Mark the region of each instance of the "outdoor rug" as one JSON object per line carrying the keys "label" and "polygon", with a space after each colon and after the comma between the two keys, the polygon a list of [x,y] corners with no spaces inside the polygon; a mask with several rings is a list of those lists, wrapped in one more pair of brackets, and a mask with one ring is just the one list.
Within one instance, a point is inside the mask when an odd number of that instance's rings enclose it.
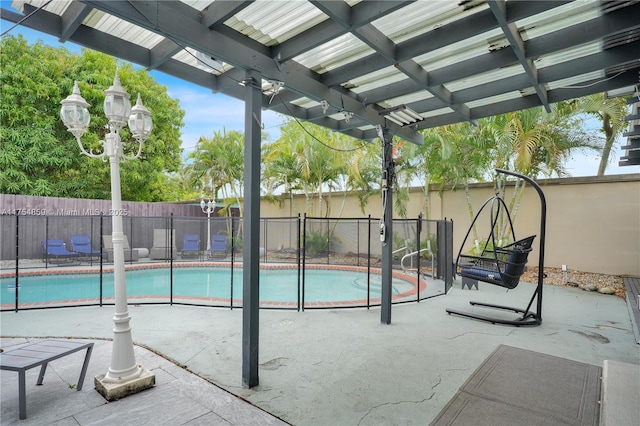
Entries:
{"label": "outdoor rug", "polygon": [[599,408],[601,367],[504,345],[500,345],[477,369],[433,421],[433,425],[599,425]]}

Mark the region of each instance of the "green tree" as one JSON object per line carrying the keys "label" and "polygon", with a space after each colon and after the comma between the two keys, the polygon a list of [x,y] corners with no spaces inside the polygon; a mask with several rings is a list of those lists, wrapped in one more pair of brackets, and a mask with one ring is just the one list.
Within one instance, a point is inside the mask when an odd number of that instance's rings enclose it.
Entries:
{"label": "green tree", "polygon": [[[599,139],[585,130],[576,103],[572,101],[553,104],[551,114],[540,107],[505,114],[480,120],[481,136],[486,139],[492,147],[492,161],[488,163],[491,170],[497,168],[512,170],[532,178],[542,175],[563,177],[569,175],[563,166],[574,151],[594,150],[598,151],[602,148]],[[516,180],[514,191],[508,204],[512,219],[516,217],[525,187],[524,181]],[[506,237],[506,222],[500,228],[499,238]],[[504,194],[505,189],[500,180],[496,180],[497,190]]]}
{"label": "green tree", "polygon": [[[167,95],[166,88],[155,82],[145,70],[136,70],[129,64],[119,62],[108,55],[85,49],[80,55],[71,53],[64,48],[53,48],[40,43],[29,45],[24,38],[8,36],[0,40],[0,87],[2,91],[0,99],[0,192],[17,194],[106,199],[110,198],[110,176],[108,163],[87,157],[81,154],[75,138],[66,130],[59,117],[60,101],[71,93],[74,80],[78,81],[82,95],[90,105],[91,125],[82,140],[87,146],[99,149],[99,140],[104,138],[106,121],[103,111],[104,90],[111,86],[117,67],[123,87],[131,94],[133,104],[139,92],[142,96],[144,104],[152,113],[155,128],[142,150],[142,159],[121,163],[122,199],[134,201],[160,201],[177,199],[181,196],[174,193],[178,186],[169,184],[171,172],[177,172],[181,166],[180,130],[184,113],[179,107],[178,102]],[[130,140],[128,129],[121,132],[124,141]]]}
{"label": "green tree", "polygon": [[380,143],[373,143],[369,144],[364,144],[361,149],[354,151],[350,157],[350,161],[347,165],[346,174],[346,190],[354,192],[358,199],[361,211],[364,213],[368,201],[371,196],[380,193],[382,147]]}
{"label": "green tree", "polygon": [[[287,190],[302,190],[306,196],[308,213],[312,213],[314,209],[312,203],[311,195],[316,194],[318,198],[318,216],[328,216],[330,213],[328,208],[331,192],[337,189],[344,189],[344,183],[347,179],[348,164],[353,153],[361,148],[361,144],[357,141],[319,126],[308,123],[301,124],[295,120],[290,120],[281,125],[281,137],[276,141],[266,146],[264,152],[265,167],[264,175],[272,189],[282,185]],[[325,190],[329,190],[329,198],[325,198]]]}
{"label": "green tree", "polygon": [[298,153],[301,148],[302,141],[292,136],[291,132],[285,132],[278,140],[264,145],[262,152],[262,157],[264,166],[263,179],[263,184],[268,194],[272,199],[277,201],[279,198],[272,195],[277,191],[284,189],[283,196],[288,196],[290,202],[289,211],[289,215],[293,217],[294,211],[294,191],[301,189],[301,183],[302,173],[298,157]]}
{"label": "green tree", "polygon": [[600,120],[601,124],[600,132],[604,135],[605,140],[597,173],[599,177],[604,175],[607,167],[611,160],[611,153],[614,146],[619,137],[623,134],[628,124],[624,118],[629,111],[629,107],[624,98],[620,97],[608,99],[603,94],[599,93],[579,99],[579,109],[592,116],[596,117]]}
{"label": "green tree", "polygon": [[583,123],[577,111],[575,102],[552,104],[552,113],[547,113],[540,107],[500,115],[480,120],[483,137],[489,140],[492,146],[492,162],[488,165],[491,169],[500,168],[513,170],[533,178],[541,174],[548,176],[555,174],[559,177],[568,176],[564,165],[571,155],[577,151],[594,150],[598,151],[602,148],[597,138],[583,129]]}
{"label": "green tree", "polygon": [[223,198],[227,207],[237,202],[242,216],[242,207],[241,198],[243,193],[244,171],[244,136],[240,131],[232,130],[230,131],[214,131],[213,137],[200,137],[193,152],[189,156],[190,162],[187,168],[187,175],[194,186],[201,188],[203,194],[210,194],[217,199]]}

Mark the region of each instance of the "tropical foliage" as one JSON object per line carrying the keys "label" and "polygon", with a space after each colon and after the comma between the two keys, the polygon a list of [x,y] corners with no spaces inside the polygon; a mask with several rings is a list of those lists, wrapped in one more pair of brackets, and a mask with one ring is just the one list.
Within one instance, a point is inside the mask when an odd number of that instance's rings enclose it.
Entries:
{"label": "tropical foliage", "polygon": [[[308,123],[303,124],[295,120],[288,120],[281,128],[281,136],[277,141],[265,145],[263,151],[263,160],[264,164],[263,179],[265,189],[269,191],[284,189],[286,195],[299,190],[306,195],[307,212],[324,218],[331,213],[329,209],[332,192],[339,190],[351,190],[357,192],[371,183],[372,171],[371,163],[363,159],[363,151],[367,151],[365,143],[331,131],[325,128]],[[377,171],[379,177],[379,161]]]}
{"label": "tropical foliage", "polygon": [[[394,195],[396,214],[405,216],[409,186],[423,185],[424,191],[424,215],[429,219],[428,202],[429,187],[436,185],[442,188],[464,188],[467,198],[470,219],[474,214],[468,188],[470,182],[494,180],[496,168],[511,170],[535,178],[542,176],[569,176],[564,166],[570,157],[578,152],[601,152],[605,142],[597,133],[584,130],[585,111],[603,109],[601,104],[581,100],[554,104],[549,114],[542,107],[519,111],[479,120],[476,124],[460,123],[424,130],[425,143],[420,146],[395,140],[393,154],[396,172]],[[266,146],[263,153],[265,191],[280,189],[287,197],[296,192],[303,192],[307,197],[307,212],[315,211],[326,216],[329,212],[322,202],[325,191],[343,190],[357,194],[363,211],[368,199],[380,191],[381,143],[360,145],[309,123],[304,123],[304,129],[297,121],[288,121],[281,129],[282,136],[275,142]],[[516,213],[524,186],[523,182],[517,182],[509,208]],[[313,206],[312,196],[317,196],[317,205]],[[505,191],[503,185],[497,190]]]}
{"label": "tropical foliage", "polygon": [[578,109],[589,115],[596,117],[601,124],[600,131],[604,136],[605,140],[597,173],[598,176],[603,176],[607,167],[611,160],[611,153],[618,139],[624,132],[628,124],[624,118],[629,112],[629,106],[624,98],[620,97],[608,99],[602,94],[597,94],[582,98],[578,102]]}
{"label": "tropical foliage", "polygon": [[[133,69],[131,65],[119,62],[107,55],[84,49],[82,54],[73,54],[63,48],[53,48],[40,43],[30,45],[21,37],[7,36],[0,41],[0,138],[2,145],[0,152],[0,193],[105,199],[110,197],[110,176],[108,163],[81,155],[76,139],[66,129],[59,117],[60,101],[71,93],[74,81],[78,81],[82,95],[90,105],[91,121],[89,130],[83,137],[83,142],[95,149],[99,148],[99,140],[104,137],[107,120],[103,112],[104,90],[111,86],[117,67],[123,87],[131,94],[133,104],[139,92],[145,105],[152,113],[155,128],[144,147],[141,160],[121,163],[122,199],[134,201],[179,200],[182,195],[180,183],[170,173],[179,171],[181,166],[180,130],[184,113],[179,107],[178,102],[167,95],[166,88],[156,83],[146,71]],[[121,130],[122,140],[129,140],[128,130]]]}
{"label": "tropical foliage", "polygon": [[244,173],[244,136],[240,131],[234,130],[230,131],[215,131],[211,137],[200,137],[194,151],[189,154],[187,164],[185,168],[185,175],[191,187],[201,190],[201,196],[224,201],[224,210],[228,212],[231,205],[237,205],[241,207],[240,199],[243,191]]}

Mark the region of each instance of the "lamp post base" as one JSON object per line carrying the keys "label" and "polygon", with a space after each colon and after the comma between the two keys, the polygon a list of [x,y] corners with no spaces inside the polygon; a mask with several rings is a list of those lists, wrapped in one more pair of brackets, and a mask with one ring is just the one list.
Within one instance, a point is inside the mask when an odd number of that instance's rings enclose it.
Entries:
{"label": "lamp post base", "polygon": [[141,367],[141,374],[135,378],[130,380],[120,382],[106,381],[104,379],[106,374],[95,376],[94,381],[94,385],[96,389],[103,397],[109,401],[117,400],[125,397],[129,395],[134,394],[155,386],[155,374]]}

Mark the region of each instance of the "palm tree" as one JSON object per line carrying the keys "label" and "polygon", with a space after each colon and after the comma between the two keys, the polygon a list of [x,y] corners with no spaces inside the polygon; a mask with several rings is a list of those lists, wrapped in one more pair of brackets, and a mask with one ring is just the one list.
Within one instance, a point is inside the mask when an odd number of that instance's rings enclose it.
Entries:
{"label": "palm tree", "polygon": [[341,182],[346,175],[350,161],[349,156],[352,151],[353,140],[340,135],[322,127],[308,123],[302,124],[294,120],[285,123],[281,128],[281,138],[265,150],[265,175],[270,181],[271,185],[283,185],[287,188],[303,190],[307,200],[307,212],[314,212],[310,197],[314,192],[318,196],[318,216],[328,216],[329,211],[323,209],[325,203],[324,194],[327,189],[331,192],[342,187]]}
{"label": "palm tree", "polygon": [[[235,203],[238,207],[240,216],[243,216],[243,206],[241,201],[244,177],[244,135],[240,132],[234,131],[215,131],[211,138],[202,137],[198,140],[195,151],[188,156],[191,161],[187,167],[187,173],[190,177],[191,182],[196,186],[201,185],[202,192],[210,190],[214,199],[218,199],[218,193],[222,192],[223,203],[222,214],[230,216],[231,208]],[[227,233],[231,235],[231,222],[227,222]],[[242,235],[242,225],[237,230],[237,237]],[[207,187],[208,183],[212,186]]]}
{"label": "palm tree", "polygon": [[283,186],[285,193],[289,195],[290,203],[290,215],[293,215],[293,191],[301,189],[301,180],[302,174],[298,160],[298,149],[302,149],[298,145],[303,143],[296,138],[291,139],[291,132],[284,132],[277,141],[264,145],[262,155],[264,167],[263,176],[263,183],[265,186],[268,194],[272,195],[277,190]]}
{"label": "palm tree", "polygon": [[579,102],[579,110],[596,117],[602,122],[601,132],[605,135],[605,141],[597,173],[598,176],[603,176],[610,161],[611,152],[618,137],[622,135],[628,124],[624,119],[629,109],[625,99],[621,97],[606,99],[604,94],[600,93],[581,98]]}
{"label": "palm tree", "polygon": [[361,149],[353,152],[349,159],[345,173],[346,173],[345,191],[354,192],[359,202],[360,208],[363,213],[370,197],[380,192],[381,164],[381,149],[379,144],[364,144]]}
{"label": "palm tree", "polygon": [[[483,137],[493,143],[491,169],[498,168],[512,170],[530,177],[535,178],[542,174],[549,176],[555,174],[560,177],[568,175],[563,165],[575,150],[601,150],[599,141],[583,129],[580,118],[576,116],[576,104],[572,102],[553,104],[551,113],[547,113],[541,107],[518,111],[484,119],[480,121]],[[516,215],[525,186],[524,182],[517,181],[509,206],[513,219]],[[498,190],[504,194],[504,188],[498,180]],[[504,225],[502,231],[507,231]],[[500,237],[504,236],[501,231]]]}
{"label": "palm tree", "polygon": [[495,140],[494,159],[492,167],[510,169],[534,178],[541,174],[549,176],[555,174],[559,177],[568,176],[564,164],[575,151],[595,150],[599,152],[602,148],[601,142],[595,137],[584,129],[583,120],[579,115],[577,102],[563,102],[552,105],[552,113],[546,113],[541,107],[518,111],[484,119],[479,122],[484,129],[486,137]]}
{"label": "palm tree", "polygon": [[196,184],[199,179],[205,178],[207,182],[211,182],[211,192],[216,199],[220,190],[224,199],[234,199],[241,208],[240,198],[242,194],[244,175],[244,137],[241,132],[234,130],[230,131],[215,131],[211,138],[201,137],[198,141],[195,151],[188,156],[193,160],[190,165],[190,173],[192,181]]}

